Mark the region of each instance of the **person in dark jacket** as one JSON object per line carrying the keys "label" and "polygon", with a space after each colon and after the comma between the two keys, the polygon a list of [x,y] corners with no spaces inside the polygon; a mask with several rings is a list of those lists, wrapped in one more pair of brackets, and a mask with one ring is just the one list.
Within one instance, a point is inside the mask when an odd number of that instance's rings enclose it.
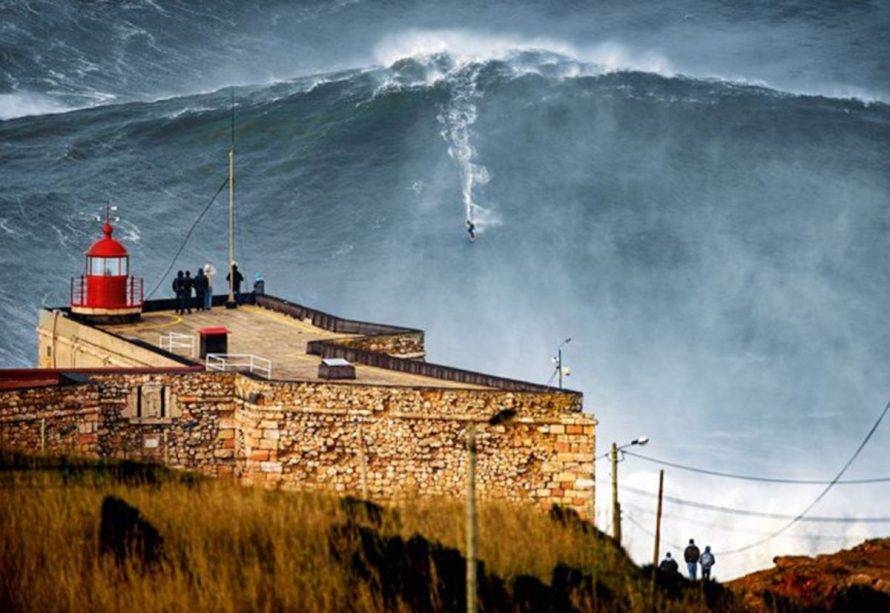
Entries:
{"label": "person in dark jacket", "polygon": [[187,313],[191,314],[192,298],[192,292],[194,285],[194,280],[191,276],[190,271],[186,270],[182,283],[183,299]]}
{"label": "person in dark jacket", "polygon": [[697,577],[697,566],[700,556],[700,550],[695,544],[694,539],[690,539],[689,544],[684,551],[684,559],[687,564],[688,575],[691,580],[695,580]]}
{"label": "person in dark jacket", "polygon": [[677,562],[672,557],[671,553],[669,551],[659,565],[659,570],[665,573],[673,575],[678,574],[679,570],[679,566]]}
{"label": "person in dark jacket", "polygon": [[185,303],[183,287],[184,283],[184,273],[180,269],[172,283],[172,288],[176,297],[176,314],[184,314],[186,305]]}
{"label": "person in dark jacket", "polygon": [[237,304],[241,304],[242,300],[240,294],[240,289],[244,279],[243,275],[238,269],[237,263],[236,263],[231,266],[231,272],[227,275],[226,280],[229,281],[231,280],[233,293]]}
{"label": "person in dark jacket", "polygon": [[209,286],[208,278],[206,276],[203,269],[199,268],[194,278],[194,285],[196,301],[196,308],[200,311],[206,309],[206,296]]}

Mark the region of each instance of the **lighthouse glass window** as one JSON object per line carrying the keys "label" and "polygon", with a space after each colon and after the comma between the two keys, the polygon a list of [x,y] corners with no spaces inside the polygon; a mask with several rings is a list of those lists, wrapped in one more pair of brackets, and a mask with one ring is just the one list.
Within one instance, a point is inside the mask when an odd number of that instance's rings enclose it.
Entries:
{"label": "lighthouse glass window", "polygon": [[89,274],[95,276],[124,276],[128,274],[127,258],[112,258],[92,257],[90,260]]}

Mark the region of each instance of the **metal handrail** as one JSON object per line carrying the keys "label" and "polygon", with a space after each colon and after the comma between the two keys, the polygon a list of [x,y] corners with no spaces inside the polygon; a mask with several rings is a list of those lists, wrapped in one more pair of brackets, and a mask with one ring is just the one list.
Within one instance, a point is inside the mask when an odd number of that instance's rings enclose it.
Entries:
{"label": "metal handrail", "polygon": [[211,370],[223,372],[231,371],[247,370],[252,373],[257,373],[262,375],[267,379],[271,379],[272,375],[272,363],[269,359],[251,354],[239,354],[207,353],[205,363],[207,370]]}
{"label": "metal handrail", "polygon": [[194,335],[175,333],[177,332],[171,332],[167,334],[160,334],[159,343],[160,348],[168,351],[174,354],[177,348],[189,350],[189,357],[195,357],[197,350],[197,340]]}

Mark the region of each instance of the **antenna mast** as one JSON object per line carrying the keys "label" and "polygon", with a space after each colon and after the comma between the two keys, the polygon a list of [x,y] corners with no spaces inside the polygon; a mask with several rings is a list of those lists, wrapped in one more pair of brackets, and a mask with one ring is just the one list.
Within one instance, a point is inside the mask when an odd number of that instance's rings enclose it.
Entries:
{"label": "antenna mast", "polygon": [[229,293],[227,298],[226,307],[230,309],[237,307],[237,302],[234,290],[235,278],[235,259],[234,234],[235,230],[234,195],[234,124],[235,118],[234,95],[234,90],[232,87],[231,92],[231,129],[230,134],[231,138],[228,150],[228,225]]}

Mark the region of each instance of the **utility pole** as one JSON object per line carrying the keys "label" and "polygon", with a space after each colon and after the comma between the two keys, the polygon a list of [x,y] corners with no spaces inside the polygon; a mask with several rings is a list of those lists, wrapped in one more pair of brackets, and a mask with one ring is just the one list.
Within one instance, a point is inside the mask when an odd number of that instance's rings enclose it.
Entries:
{"label": "utility pole", "polygon": [[613,537],[620,547],[621,543],[621,517],[620,504],[618,500],[618,479],[617,475],[618,467],[618,450],[617,443],[613,442],[611,450],[612,478],[612,504],[613,526]]}
{"label": "utility pole", "polygon": [[466,600],[468,613],[477,613],[477,571],[476,548],[476,529],[477,521],[476,512],[475,479],[477,447],[476,440],[475,423],[470,422],[467,432],[468,465],[467,482],[466,527],[467,538],[466,545],[467,550],[466,557]]}
{"label": "utility pole", "polygon": [[653,605],[653,611],[655,608],[656,578],[658,571],[660,552],[660,529],[662,513],[664,471],[662,468],[659,472],[659,486],[657,504],[653,559],[650,587],[650,593]]}
{"label": "utility pole", "polygon": [[561,345],[558,350],[557,363],[557,367],[559,375],[558,376],[558,385],[559,389],[563,389],[563,371],[562,350]]}
{"label": "utility pole", "polygon": [[660,529],[663,504],[664,469],[659,470],[659,483],[655,531],[655,537],[653,559],[653,567],[657,568],[660,556]]}
{"label": "utility pole", "polygon": [[232,88],[231,97],[231,140],[228,152],[228,224],[229,292],[226,304],[226,309],[232,309],[237,307],[236,297],[234,292],[235,274],[234,268],[235,262],[235,251],[234,242],[235,238],[234,185],[234,91]]}

